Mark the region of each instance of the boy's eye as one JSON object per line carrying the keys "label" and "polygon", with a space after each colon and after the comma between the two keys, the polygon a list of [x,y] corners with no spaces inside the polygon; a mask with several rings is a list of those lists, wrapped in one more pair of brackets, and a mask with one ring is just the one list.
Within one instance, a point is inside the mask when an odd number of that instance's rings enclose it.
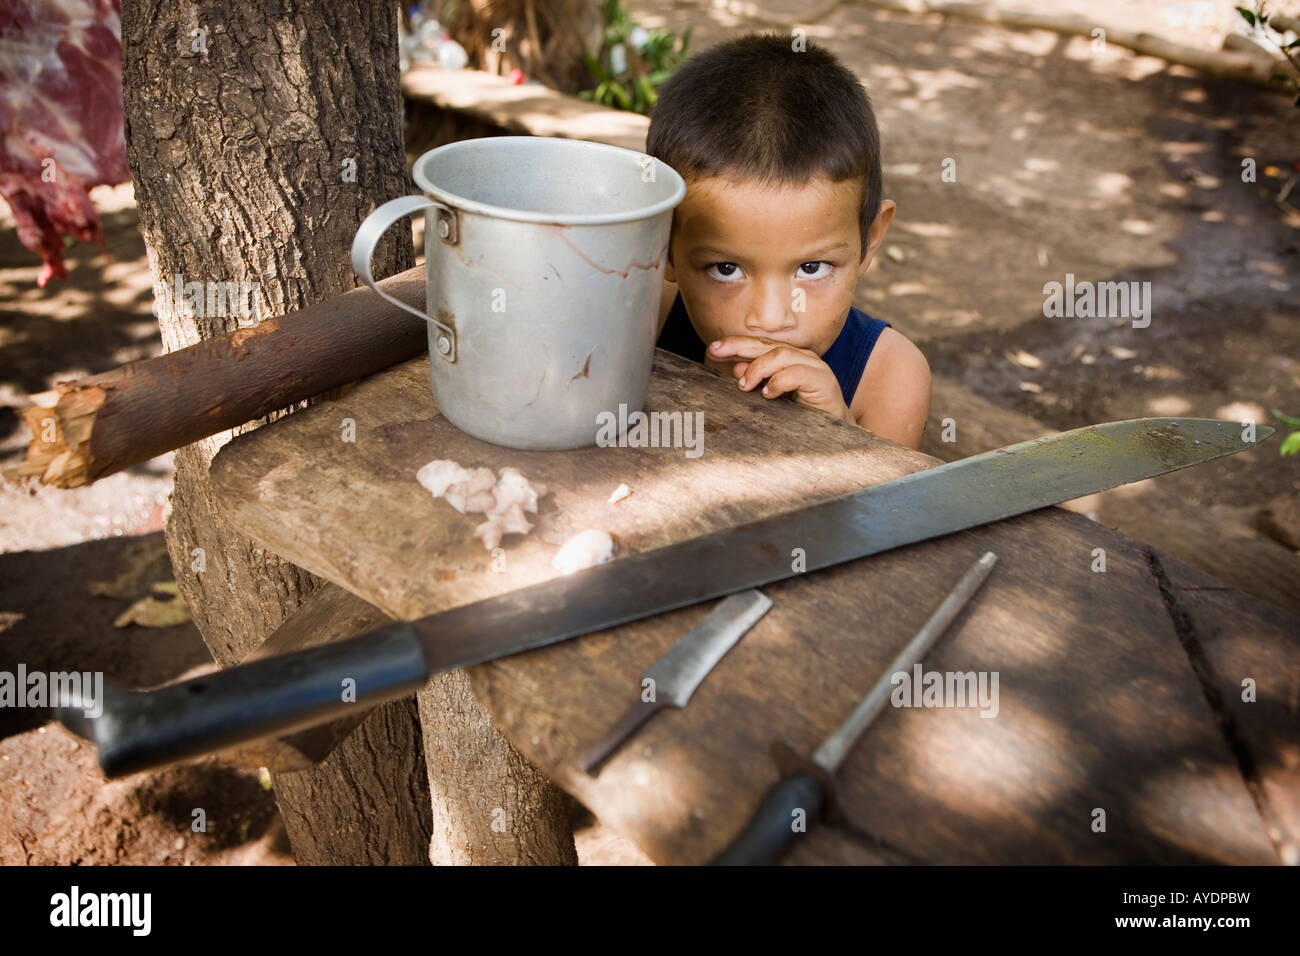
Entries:
{"label": "boy's eye", "polygon": [[[735,281],[743,277],[743,273],[734,262],[713,263],[705,269],[713,277],[723,281]],[[798,277],[815,279],[822,278],[829,274],[832,264],[825,261],[808,261],[799,266]]]}
{"label": "boy's eye", "polygon": [[[706,272],[708,272],[715,278],[725,281],[734,281],[742,276],[738,266],[735,263],[725,262],[723,263],[716,263],[706,267]],[[718,272],[712,272],[709,270],[718,270]]]}

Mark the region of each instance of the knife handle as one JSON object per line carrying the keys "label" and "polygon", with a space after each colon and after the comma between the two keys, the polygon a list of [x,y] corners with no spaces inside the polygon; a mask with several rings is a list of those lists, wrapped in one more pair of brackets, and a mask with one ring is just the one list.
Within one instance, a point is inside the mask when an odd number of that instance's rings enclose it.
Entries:
{"label": "knife handle", "polygon": [[798,773],[780,779],[768,789],[746,825],[725,849],[711,861],[710,865],[721,866],[769,865],[778,862],[783,852],[805,831],[794,831],[795,811],[803,811],[805,828],[811,827],[821,815],[824,801],[824,789],[821,781],[808,773]]}
{"label": "knife handle", "polygon": [[[103,712],[96,717],[84,716],[85,699],[59,701],[58,717],[73,731],[88,737],[97,745],[100,766],[107,777],[116,777],[192,757],[271,734],[288,732],[405,695],[423,686],[429,678],[419,638],[408,623],[397,622],[356,638],[239,665],[151,691],[135,692],[105,682],[99,704]],[[355,700],[345,698],[345,688],[353,688]]]}
{"label": "knife handle", "polygon": [[639,701],[631,706],[614,726],[598,741],[590,747],[580,762],[580,768],[586,773],[595,776],[620,745],[647,720],[666,705],[663,701],[650,702]]}

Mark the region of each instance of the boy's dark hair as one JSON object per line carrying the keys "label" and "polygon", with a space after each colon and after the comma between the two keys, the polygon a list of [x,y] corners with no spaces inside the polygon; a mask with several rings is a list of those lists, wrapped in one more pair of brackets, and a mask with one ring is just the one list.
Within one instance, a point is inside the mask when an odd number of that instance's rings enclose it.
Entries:
{"label": "boy's dark hair", "polygon": [[879,136],[870,100],[858,79],[833,54],[808,42],[804,52],[794,52],[790,35],[753,33],[717,45],[688,58],[662,86],[651,116],[646,151],[688,178],[719,175],[758,180],[768,185],[800,185],[822,173],[837,182],[855,177],[864,183],[860,220],[861,248],[865,257],[869,229],[881,205],[882,183]]}

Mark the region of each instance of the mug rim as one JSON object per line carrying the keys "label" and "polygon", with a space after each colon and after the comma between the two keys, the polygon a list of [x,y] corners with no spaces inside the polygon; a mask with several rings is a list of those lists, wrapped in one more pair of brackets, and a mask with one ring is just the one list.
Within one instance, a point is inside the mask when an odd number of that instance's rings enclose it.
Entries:
{"label": "mug rim", "polygon": [[412,168],[413,179],[427,196],[461,211],[512,221],[566,225],[601,225],[636,221],[656,216],[677,206],[685,198],[686,186],[681,174],[656,157],[650,157],[659,172],[670,174],[673,190],[669,196],[650,205],[628,211],[612,213],[572,214],[543,213],[497,206],[470,199],[433,185],[424,174],[424,167],[436,153],[476,148],[476,144],[498,143],[502,141],[541,140],[563,145],[561,149],[581,149],[622,153],[641,158],[649,154],[604,143],[559,137],[508,135],[472,138],[442,145],[426,152],[416,159]]}

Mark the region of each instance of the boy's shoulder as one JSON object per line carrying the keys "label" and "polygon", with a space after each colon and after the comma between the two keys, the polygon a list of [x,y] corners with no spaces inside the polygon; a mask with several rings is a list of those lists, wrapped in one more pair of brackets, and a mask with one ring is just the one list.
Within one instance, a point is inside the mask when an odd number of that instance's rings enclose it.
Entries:
{"label": "boy's shoulder", "polygon": [[918,446],[928,417],[931,398],[931,372],[927,361],[918,346],[896,329],[890,327],[882,329],[867,362],[850,410],[856,422],[872,431],[881,431],[879,427],[871,427],[878,420],[889,420],[902,429],[898,436],[887,435],[900,443],[914,448]]}
{"label": "boy's shoulder", "polygon": [[864,383],[875,367],[878,376],[908,370],[929,373],[928,363],[918,346],[902,333],[890,326],[880,330],[878,339],[868,360],[864,375]]}

